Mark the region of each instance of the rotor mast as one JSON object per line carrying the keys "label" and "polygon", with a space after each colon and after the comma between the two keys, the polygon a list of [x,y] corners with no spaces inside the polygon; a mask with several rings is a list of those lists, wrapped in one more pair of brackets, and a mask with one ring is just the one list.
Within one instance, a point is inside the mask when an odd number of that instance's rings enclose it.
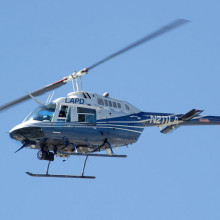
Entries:
{"label": "rotor mast", "polygon": [[80,78],[81,81],[81,77],[87,74],[88,74],[88,68],[85,68],[77,72],[75,71],[70,75],[66,77],[63,78],[65,79],[64,82],[66,83],[70,81],[72,81],[73,86],[73,90],[74,92],[78,92],[80,91],[80,87],[81,87],[82,90],[82,81],[80,86],[79,86],[78,78]]}

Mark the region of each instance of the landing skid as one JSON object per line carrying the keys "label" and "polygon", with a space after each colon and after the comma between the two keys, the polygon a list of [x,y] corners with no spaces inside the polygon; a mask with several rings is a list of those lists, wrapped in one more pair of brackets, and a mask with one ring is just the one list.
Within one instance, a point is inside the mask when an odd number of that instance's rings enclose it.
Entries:
{"label": "landing skid", "polygon": [[74,175],[61,175],[45,174],[35,174],[28,172],[25,173],[29,175],[29,176],[36,177],[50,177],[65,178],[74,178],[89,179],[94,179],[97,177],[93,176],[84,176],[78,175],[80,176]]}
{"label": "landing skid", "polygon": [[85,159],[83,166],[82,172],[81,175],[64,175],[50,174],[48,173],[49,171],[51,161],[49,161],[46,172],[46,174],[34,174],[30,172],[26,172],[27,175],[34,177],[50,177],[65,178],[74,178],[89,179],[94,179],[97,177],[93,176],[84,176],[84,172],[85,170],[86,164],[88,157],[88,155]]}
{"label": "landing skid", "polygon": [[[49,157],[47,154],[45,158],[48,158],[45,160],[49,160],[49,161],[46,172],[45,174],[34,174],[30,172],[26,172],[27,175],[34,177],[49,177],[66,178],[73,178],[90,179],[94,179],[97,177],[93,176],[84,176],[84,173],[88,157],[90,156],[101,157],[110,157],[125,158],[128,156],[126,155],[115,155],[112,150],[111,145],[105,140],[102,146],[106,143],[108,144],[111,151],[111,154],[106,154],[88,153],[67,153],[60,150],[59,153],[65,155],[84,156],[86,157],[84,162],[81,175],[64,175],[50,174],[48,173],[49,171],[51,161],[55,160],[54,159],[54,154],[50,152],[45,152],[43,153],[49,154],[53,154],[53,157]],[[97,147],[96,151],[98,149]]]}
{"label": "landing skid", "polygon": [[124,155],[108,154],[102,154],[86,153],[69,153],[61,151],[58,152],[64,155],[68,155],[81,156],[88,156],[103,157],[109,157],[126,158],[127,156],[128,155]]}

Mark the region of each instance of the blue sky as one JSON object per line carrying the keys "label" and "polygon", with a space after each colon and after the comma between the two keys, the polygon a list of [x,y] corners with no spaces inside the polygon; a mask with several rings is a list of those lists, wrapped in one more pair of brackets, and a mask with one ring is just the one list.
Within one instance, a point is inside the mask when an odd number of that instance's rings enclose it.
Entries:
{"label": "blue sky", "polygon": [[[158,28],[178,18],[189,19],[190,23],[129,52],[94,69],[83,80],[84,90],[101,94],[108,90],[111,96],[128,101],[144,111],[184,113],[194,108],[205,110],[204,115],[220,115],[219,92],[220,68],[219,63],[220,51],[219,0],[202,1],[192,0],[176,1],[170,0],[164,1],[140,0],[130,1],[126,0],[98,1],[59,1],[55,0],[33,1],[22,1],[0,1],[0,48],[1,104],[25,94],[25,90],[32,91],[63,78],[74,71],[88,66]],[[14,126],[22,121],[28,113],[38,106],[31,100],[1,113],[1,145],[0,218],[5,220],[18,219],[112,219],[150,219],[154,220],[167,219],[171,220],[220,219],[220,143],[219,138],[220,126],[192,127],[179,128],[174,133],[167,135],[161,134],[158,128],[146,128],[138,142],[127,148],[115,150],[116,153],[129,155],[127,159],[97,158],[89,158],[86,174],[97,176],[96,180],[82,180],[30,178],[24,171],[45,172],[47,162],[37,160],[35,150],[25,149],[16,154],[12,153],[19,148],[20,144],[10,139],[7,132]],[[51,167],[51,173],[80,174],[83,159],[73,157],[64,163],[58,157]],[[55,91],[55,97],[65,96],[72,88],[70,84]],[[47,98],[48,94],[38,98],[44,102]]]}

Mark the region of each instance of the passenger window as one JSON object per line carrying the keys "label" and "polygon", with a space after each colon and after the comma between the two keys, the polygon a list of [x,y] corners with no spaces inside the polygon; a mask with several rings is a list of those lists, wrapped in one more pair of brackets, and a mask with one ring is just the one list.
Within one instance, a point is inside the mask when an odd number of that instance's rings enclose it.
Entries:
{"label": "passenger window", "polygon": [[121,108],[121,104],[119,103],[117,103],[118,108]]}
{"label": "passenger window", "polygon": [[103,99],[98,98],[98,104],[100,105],[104,105],[104,103]]}
{"label": "passenger window", "polygon": [[112,107],[112,102],[110,101],[108,102],[110,107]]}
{"label": "passenger window", "polygon": [[85,115],[83,114],[78,114],[78,121],[81,122],[85,122]]}
{"label": "passenger window", "polygon": [[116,102],[113,102],[113,107],[117,108]]}
{"label": "passenger window", "polygon": [[107,100],[103,100],[105,101],[105,106],[108,106],[108,101]]}
{"label": "passenger window", "polygon": [[87,99],[87,95],[86,97],[85,93],[82,93],[84,98]]}
{"label": "passenger window", "polygon": [[125,104],[126,109],[129,110],[129,106]]}
{"label": "passenger window", "polygon": [[78,121],[82,123],[85,122],[83,123],[95,124],[96,122],[96,110],[94,109],[84,108],[78,107],[77,109],[78,117]]}
{"label": "passenger window", "polygon": [[67,117],[67,121],[70,121],[70,114],[69,110],[68,112],[69,108],[68,106],[63,106],[65,105],[61,106],[60,112],[59,112],[57,121],[65,121]]}
{"label": "passenger window", "polygon": [[87,93],[88,96],[91,100],[91,97],[89,93]]}

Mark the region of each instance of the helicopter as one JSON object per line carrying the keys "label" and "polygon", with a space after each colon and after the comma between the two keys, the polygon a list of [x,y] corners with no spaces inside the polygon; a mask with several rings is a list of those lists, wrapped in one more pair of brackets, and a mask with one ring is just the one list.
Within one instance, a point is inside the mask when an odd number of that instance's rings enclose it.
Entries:
{"label": "helicopter", "polygon": [[[106,157],[125,158],[128,156],[115,154],[112,149],[129,145],[137,142],[145,127],[159,127],[161,133],[167,134],[182,126],[201,125],[220,125],[220,116],[209,116],[201,115],[202,110],[192,109],[184,114],[144,112],[126,101],[110,97],[106,91],[103,95],[100,95],[82,90],[79,81],[84,76],[88,74],[90,70],[140,45],[168,32],[189,22],[188,20],[182,19],[178,19],[158,29],[150,34],[88,67],[73,73],[66,77],[58,81],[10,102],[0,106],[0,112],[17,104],[32,98],[40,105],[25,118],[23,122],[12,128],[9,132],[11,138],[21,142],[22,145],[15,153],[24,148],[34,149],[38,150],[37,156],[39,160],[44,160],[48,161],[46,173],[40,174],[26,172],[29,176],[36,177],[47,177],[78,178],[93,179],[96,177],[84,175],[88,157]],[[63,158],[67,158],[71,156],[82,156],[86,158],[83,164],[81,175],[67,175],[49,174],[50,163],[54,160],[54,156]],[[73,92],[70,92],[67,96],[58,98],[52,101],[53,94],[49,95],[47,102],[43,104],[35,97],[65,85],[68,81],[73,83]]]}

